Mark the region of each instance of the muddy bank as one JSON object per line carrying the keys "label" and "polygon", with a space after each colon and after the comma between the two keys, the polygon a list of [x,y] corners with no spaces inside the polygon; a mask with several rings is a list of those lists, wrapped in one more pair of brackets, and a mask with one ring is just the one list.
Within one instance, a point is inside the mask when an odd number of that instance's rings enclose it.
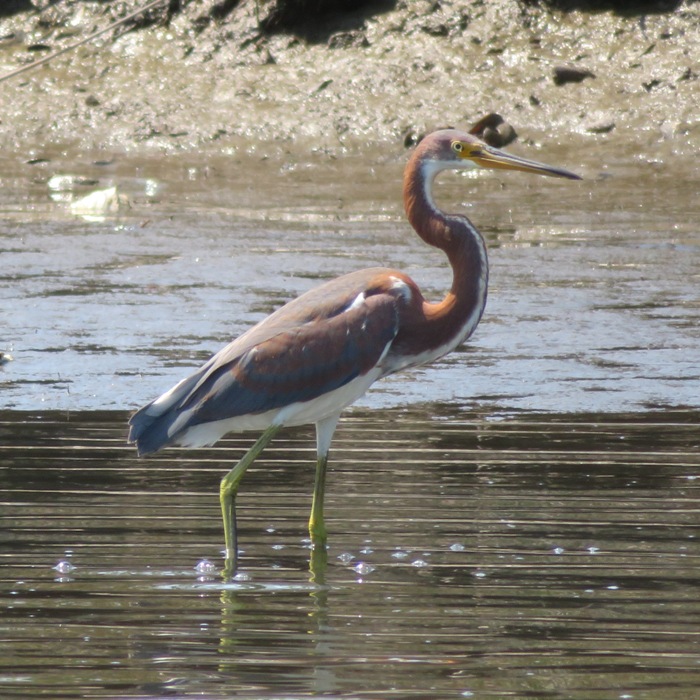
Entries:
{"label": "muddy bank", "polygon": [[[646,3],[636,11],[570,9],[583,3],[495,1],[431,2],[423,1],[371,3],[357,10],[318,15],[313,23],[273,14],[279,3],[205,1],[170,2],[32,70],[3,82],[0,145],[6,153],[38,158],[64,149],[90,152],[207,151],[271,154],[279,149],[305,152],[322,149],[332,152],[410,140],[411,135],[437,126],[469,124],[490,110],[503,114],[523,135],[538,140],[620,143],[653,150],[659,144],[674,153],[695,153],[700,143],[699,75],[700,5],[694,2]],[[15,2],[0,20],[0,71],[3,75],[25,64],[67,46],[122,18],[147,3],[130,1],[115,3],[60,2],[56,4]]]}

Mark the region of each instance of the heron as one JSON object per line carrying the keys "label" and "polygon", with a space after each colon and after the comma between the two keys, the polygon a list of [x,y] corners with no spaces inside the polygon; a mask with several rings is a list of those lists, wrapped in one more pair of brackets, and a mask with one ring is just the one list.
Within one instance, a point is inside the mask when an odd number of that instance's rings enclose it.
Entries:
{"label": "heron", "polygon": [[248,468],[283,427],[315,424],[317,457],[309,527],[312,548],[326,548],[327,530],[323,514],[329,448],[342,411],[362,396],[377,380],[399,371],[433,362],[453,350],[472,335],[483,314],[487,298],[488,262],[485,240],[465,215],[447,215],[433,203],[433,186],[436,176],[444,170],[501,169],[579,180],[573,172],[514,155],[491,146],[467,131],[443,128],[421,139],[404,169],[403,198],[406,217],[419,237],[427,244],[444,251],[452,270],[452,286],[442,301],[430,303],[410,276],[396,269],[377,267],[352,272],[323,283],[286,304],[218,351],[202,367],[131,416],[129,440],[142,456],[169,446],[199,447],[212,445],[229,432],[252,430],[263,433],[221,481],[220,499],[224,528],[226,574],[235,572],[238,555],[235,504],[240,482]]}

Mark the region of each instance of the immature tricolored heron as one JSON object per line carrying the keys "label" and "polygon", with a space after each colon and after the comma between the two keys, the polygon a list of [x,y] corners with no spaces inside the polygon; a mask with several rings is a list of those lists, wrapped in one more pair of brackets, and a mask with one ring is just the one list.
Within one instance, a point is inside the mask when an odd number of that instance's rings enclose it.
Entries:
{"label": "immature tricolored heron", "polygon": [[403,272],[386,268],[372,268],[350,273],[328,282],[291,301],[218,352],[203,367],[130,417],[130,441],[136,443],[140,455],[171,445],[190,447],[211,445],[229,431],[264,430],[258,440],[221,482],[220,497],[224,523],[227,574],[235,569],[237,552],[235,514],[235,499],[241,477],[281,427],[315,423],[317,440],[317,465],[309,529],[313,546],[325,546],[326,532],[323,509],[326,470],[329,447],[341,412],[365,393],[376,380],[403,369],[431,362],[451,351],[471,335],[480,320],[486,302],[488,269],[486,246],[480,233],[465,216],[446,216],[433,202],[432,187],[436,174],[447,169],[493,168],[508,169],[579,180],[572,172],[507,154],[464,132],[450,129],[434,132],[420,142],[405,168],[403,193],[406,215],[418,235],[428,244],[445,251],[453,271],[452,288],[440,303],[427,302],[415,282]]}

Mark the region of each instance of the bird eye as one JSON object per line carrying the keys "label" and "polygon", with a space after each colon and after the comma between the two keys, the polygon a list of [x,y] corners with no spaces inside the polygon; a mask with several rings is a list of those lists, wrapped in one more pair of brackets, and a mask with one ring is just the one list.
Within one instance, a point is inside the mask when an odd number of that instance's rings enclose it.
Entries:
{"label": "bird eye", "polygon": [[453,141],[452,144],[452,149],[457,153],[461,153],[463,150],[463,144],[457,141]]}

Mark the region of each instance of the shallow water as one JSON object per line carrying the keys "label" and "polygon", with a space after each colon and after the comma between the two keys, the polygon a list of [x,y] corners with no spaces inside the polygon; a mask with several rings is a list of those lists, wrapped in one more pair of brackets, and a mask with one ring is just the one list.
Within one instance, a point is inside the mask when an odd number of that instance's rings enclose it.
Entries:
{"label": "shallow water", "polygon": [[[236,581],[224,585],[220,577],[222,539],[217,480],[249,439],[226,439],[218,447],[186,453],[171,451],[140,461],[124,443],[125,412],[0,414],[1,459],[0,690],[1,697],[307,697],[311,695],[387,697],[688,698],[700,684],[700,586],[698,412],[521,417],[501,421],[436,405],[430,416],[421,411],[356,412],[341,422],[329,477],[327,507],[330,536],[327,562],[311,556],[305,530],[313,478],[313,435],[307,430],[284,431],[244,479],[240,495],[241,565]],[[194,570],[204,558],[219,570]]]}
{"label": "shallow water", "polygon": [[[3,406],[18,409],[133,409],[160,394],[230,340],[285,301],[325,279],[366,266],[387,265],[408,271],[436,301],[450,284],[450,274],[440,253],[428,249],[404,222],[400,201],[400,181],[405,153],[334,159],[318,153],[303,165],[288,159],[216,158],[205,163],[184,156],[142,161],[119,159],[100,165],[57,155],[44,164],[5,163],[0,199],[0,291],[3,334],[0,349],[11,352],[15,361],[0,368]],[[429,369],[398,376],[379,384],[363,404],[376,407],[438,401],[506,413],[512,410],[582,412],[642,410],[651,407],[700,405],[698,355],[700,330],[698,198],[700,171],[692,162],[658,159],[643,163],[636,154],[605,152],[608,163],[602,170],[585,159],[589,151],[522,147],[520,152],[580,171],[587,179],[575,182],[517,174],[471,178],[445,174],[438,184],[438,200],[447,210],[467,212],[485,233],[491,256],[490,296],[483,321],[469,343]],[[68,201],[113,185],[130,198],[131,206],[100,221],[71,215]],[[85,184],[56,179],[65,174],[79,176]]]}
{"label": "shallow water", "polygon": [[[696,165],[654,153],[647,159],[608,151],[602,170],[584,153],[554,146],[520,152],[579,171],[588,178],[578,183],[519,177],[443,177],[437,197],[446,209],[468,212],[484,232],[491,251],[490,297],[484,319],[469,343],[434,366],[384,380],[341,423],[334,446],[327,498],[330,545],[327,562],[310,552],[305,530],[312,490],[313,437],[309,429],[283,432],[245,478],[240,496],[241,572],[236,582],[222,585],[218,480],[252,438],[235,436],[206,451],[168,452],[140,462],[125,442],[127,412],[155,397],[252,323],[320,280],[376,263],[404,268],[436,299],[450,283],[444,261],[409,232],[400,208],[400,175],[405,156],[335,159],[318,153],[305,162],[259,158],[108,160],[59,154],[33,164],[3,160],[0,193],[0,349],[15,358],[1,367],[0,502],[0,697],[299,697],[312,695],[381,697],[686,698],[700,683],[698,385],[698,194],[700,179]],[[116,184],[131,202],[117,214],[87,218],[69,213],[70,201]],[[51,180],[58,175],[77,175],[82,182]]]}

